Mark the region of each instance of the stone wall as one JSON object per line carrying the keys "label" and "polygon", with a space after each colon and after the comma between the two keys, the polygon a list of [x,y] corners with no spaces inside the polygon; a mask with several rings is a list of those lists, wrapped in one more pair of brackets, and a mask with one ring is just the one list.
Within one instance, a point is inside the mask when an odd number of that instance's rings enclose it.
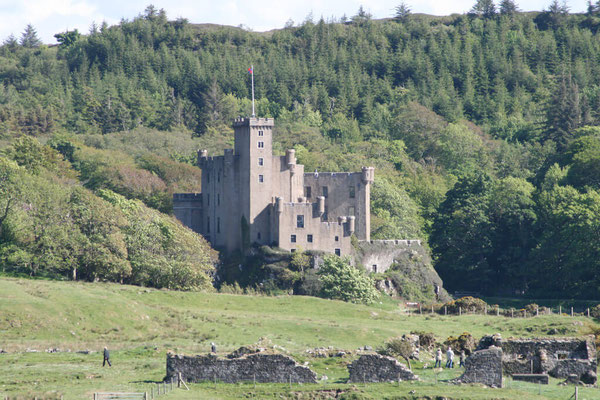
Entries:
{"label": "stone wall", "polygon": [[491,347],[488,349],[476,351],[469,356],[465,361],[465,373],[457,380],[462,383],[481,383],[488,386],[502,388],[502,349],[497,347]]}
{"label": "stone wall", "polygon": [[[544,338],[530,339],[518,339],[498,340],[494,341],[500,344],[503,351],[503,357],[502,361],[504,373],[508,375],[517,374],[547,374],[556,378],[566,378],[570,375],[577,375],[580,379],[595,380],[597,365],[595,346],[592,337],[572,338],[548,339]],[[490,341],[490,337],[483,337],[478,348],[484,348]]]}
{"label": "stone wall", "polygon": [[409,380],[416,380],[419,378],[411,372],[407,367],[400,363],[395,358],[374,354],[363,355],[348,366],[349,374],[349,382],[393,382]]}
{"label": "stone wall", "polygon": [[290,357],[280,354],[257,353],[234,358],[222,358],[212,354],[193,356],[187,356],[167,354],[167,378],[176,377],[180,372],[185,381],[192,382],[211,381],[215,380],[230,383],[246,381],[264,383],[316,383],[316,374],[308,368],[298,364]]}

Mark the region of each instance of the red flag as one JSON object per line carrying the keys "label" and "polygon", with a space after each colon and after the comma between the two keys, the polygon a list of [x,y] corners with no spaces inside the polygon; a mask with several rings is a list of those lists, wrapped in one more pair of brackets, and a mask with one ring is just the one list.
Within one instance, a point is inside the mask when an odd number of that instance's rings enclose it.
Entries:
{"label": "red flag", "polygon": [[251,74],[253,74],[253,69],[252,68],[248,68],[248,72]]}

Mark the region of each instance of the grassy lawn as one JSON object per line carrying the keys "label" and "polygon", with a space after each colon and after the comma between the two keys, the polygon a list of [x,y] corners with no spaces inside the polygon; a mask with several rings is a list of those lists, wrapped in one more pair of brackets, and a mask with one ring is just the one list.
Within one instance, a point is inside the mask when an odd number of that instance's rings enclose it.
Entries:
{"label": "grassy lawn", "polygon": [[[204,383],[191,385],[192,392],[177,390],[165,397],[177,399],[208,398],[223,399],[246,398],[323,398],[339,389],[348,398],[422,398],[426,396],[446,396],[450,398],[565,399],[573,395],[573,388],[556,386],[557,380],[544,388],[534,385],[517,382],[502,390],[448,384],[446,381],[460,374],[460,370],[444,371],[436,377],[426,356],[412,367],[423,381],[413,383],[354,385],[344,383],[348,375],[346,366],[353,358],[311,358],[304,352],[308,348],[333,346],[340,349],[353,350],[366,345],[376,347],[389,338],[415,330],[433,332],[440,341],[467,331],[476,337],[497,332],[506,337],[514,336],[525,337],[546,336],[549,329],[554,328],[565,336],[575,336],[585,333],[591,321],[582,317],[543,316],[526,319],[476,315],[450,316],[426,315],[408,315],[392,299],[382,299],[381,305],[365,306],[300,296],[269,297],[177,292],[101,283],[81,283],[2,278],[0,282],[0,347],[9,353],[0,355],[0,396],[32,395],[70,399],[91,398],[94,391],[149,391],[153,382],[161,381],[165,374],[166,354],[168,350],[192,354],[208,351],[210,341],[217,342],[219,352],[228,352],[242,345],[254,343],[262,337],[283,348],[300,362],[306,362],[319,374],[329,378],[316,385],[268,385]],[[110,348],[113,368],[102,368],[101,348],[106,345]],[[580,399],[600,398],[599,389],[581,389]],[[71,352],[45,353],[47,348],[60,348]],[[92,354],[79,354],[80,350],[92,350]]]}

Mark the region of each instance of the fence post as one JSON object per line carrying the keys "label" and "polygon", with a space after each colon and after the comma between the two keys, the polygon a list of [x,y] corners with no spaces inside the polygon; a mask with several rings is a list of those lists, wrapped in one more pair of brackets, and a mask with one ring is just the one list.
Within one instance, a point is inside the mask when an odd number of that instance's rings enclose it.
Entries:
{"label": "fence post", "polygon": [[536,307],[536,317],[539,316],[539,309],[540,308]]}
{"label": "fence post", "polygon": [[434,311],[434,307],[432,304],[431,308],[431,312],[433,315]]}
{"label": "fence post", "polygon": [[571,307],[571,317],[573,317],[574,316],[573,311],[573,307]]}
{"label": "fence post", "polygon": [[447,315],[447,306],[444,306],[444,315]]}
{"label": "fence post", "polygon": [[423,305],[419,304],[419,313],[422,314],[422,306]]}
{"label": "fence post", "polygon": [[487,315],[487,305],[485,305],[484,308],[484,315]]}
{"label": "fence post", "polygon": [[499,307],[497,307],[496,310],[496,316],[499,316]]}
{"label": "fence post", "polygon": [[144,392],[144,400],[148,400],[148,392]]}
{"label": "fence post", "polygon": [[174,377],[171,377],[171,388],[170,390],[172,391],[174,387],[174,381],[173,383]]}
{"label": "fence post", "polygon": [[515,309],[511,308],[511,318],[514,318],[514,310]]}
{"label": "fence post", "polygon": [[459,316],[462,315],[462,311],[460,305],[459,308]]}
{"label": "fence post", "polygon": [[562,305],[559,305],[559,315],[562,315]]}
{"label": "fence post", "polygon": [[151,386],[151,400],[155,399],[154,398],[154,386]]}
{"label": "fence post", "polygon": [[587,309],[587,316],[589,319],[590,315],[590,311],[588,307]]}
{"label": "fence post", "polygon": [[166,383],[167,382],[163,381],[163,394],[166,394],[167,386],[166,388]]}

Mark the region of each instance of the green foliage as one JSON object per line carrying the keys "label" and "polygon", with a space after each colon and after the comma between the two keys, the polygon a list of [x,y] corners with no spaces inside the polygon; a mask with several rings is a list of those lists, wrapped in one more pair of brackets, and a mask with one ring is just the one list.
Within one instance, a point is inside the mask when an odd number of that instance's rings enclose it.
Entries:
{"label": "green foliage", "polygon": [[395,356],[399,356],[406,360],[409,370],[411,368],[410,358],[416,350],[410,341],[403,337],[396,337],[387,340],[384,345],[384,348],[387,353]]}
{"label": "green foliage", "polygon": [[449,313],[459,314],[459,308],[462,313],[483,313],[488,306],[485,301],[469,296],[467,296],[445,303],[444,306]]}
{"label": "green foliage", "polygon": [[378,293],[375,288],[373,281],[364,271],[350,265],[349,260],[332,255],[326,255],[323,264],[318,271],[318,275],[322,283],[321,296],[325,298],[337,299],[349,302],[371,304],[378,298]]}

